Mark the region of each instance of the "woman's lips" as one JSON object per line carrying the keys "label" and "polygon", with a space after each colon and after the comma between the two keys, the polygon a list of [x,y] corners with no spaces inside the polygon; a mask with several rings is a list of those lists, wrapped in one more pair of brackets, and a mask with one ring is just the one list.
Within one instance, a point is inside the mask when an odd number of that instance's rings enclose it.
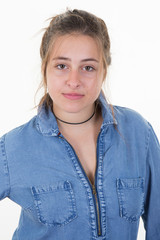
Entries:
{"label": "woman's lips", "polygon": [[83,98],[84,95],[83,94],[73,93],[63,93],[63,96],[68,99],[73,100],[77,100]]}

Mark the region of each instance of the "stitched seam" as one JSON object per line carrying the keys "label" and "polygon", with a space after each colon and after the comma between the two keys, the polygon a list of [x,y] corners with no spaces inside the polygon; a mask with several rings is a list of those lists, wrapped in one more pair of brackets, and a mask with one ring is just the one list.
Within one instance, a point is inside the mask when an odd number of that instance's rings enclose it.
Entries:
{"label": "stitched seam", "polygon": [[82,185],[85,190],[85,192],[88,204],[89,210],[89,217],[91,225],[91,239],[96,239],[96,224],[95,215],[93,199],[91,190],[89,186],[87,181],[81,172],[82,171],[80,167],[78,161],[77,163],[76,156],[75,157],[74,153],[69,145],[65,140],[64,142],[66,149],[67,152],[71,160],[76,173],[82,184]]}
{"label": "stitched seam", "polygon": [[[70,182],[67,180],[65,181],[63,181],[63,183],[69,185],[67,188],[59,186],[58,185],[53,187],[52,186],[46,187],[43,186],[42,188],[40,187],[31,187],[31,191],[34,198],[38,218],[40,222],[48,226],[58,226],[60,227],[67,224],[76,218],[77,218],[76,200],[74,194],[73,189]],[[41,198],[42,194],[49,194],[53,195],[56,190],[64,192],[66,192],[69,197],[68,202],[68,208],[70,209],[69,214],[69,216],[64,220],[63,221],[61,220],[57,222],[57,220],[53,218],[52,219],[48,219],[46,215],[44,214],[45,210]]]}
{"label": "stitched seam", "polygon": [[8,165],[7,158],[6,150],[5,145],[5,139],[6,135],[5,135],[1,138],[0,145],[2,153],[3,160],[4,166],[4,172],[6,179],[6,183],[8,186],[7,192],[7,196],[11,195],[10,194],[11,189],[10,184],[10,177]]}
{"label": "stitched seam", "polygon": [[150,138],[151,132],[151,127],[148,121],[149,130],[148,128],[148,133],[146,141],[146,152],[145,156],[146,154],[145,158],[146,160],[147,156],[149,147]]}

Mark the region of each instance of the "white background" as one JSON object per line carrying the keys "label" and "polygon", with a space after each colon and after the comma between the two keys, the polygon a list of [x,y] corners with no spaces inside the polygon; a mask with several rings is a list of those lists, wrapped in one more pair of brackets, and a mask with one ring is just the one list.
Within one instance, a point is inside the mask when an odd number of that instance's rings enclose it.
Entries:
{"label": "white background", "polygon": [[[42,33],[40,30],[49,24],[45,20],[56,14],[63,12],[67,7],[82,9],[89,11],[104,19],[108,27],[111,40],[112,64],[109,70],[106,85],[106,92],[111,103],[128,107],[134,109],[140,113],[152,124],[159,139],[160,139],[160,127],[159,123],[160,113],[159,107],[160,99],[160,15],[159,0],[102,0],[97,1],[89,0],[83,0],[79,1],[73,0],[61,0],[57,1],[51,0],[6,0],[0,3],[0,113],[0,136],[15,127],[28,121],[32,116],[36,114],[36,109],[33,109],[34,105],[34,95],[41,79],[39,50]],[[20,207],[10,201],[6,199],[0,202],[0,240],[11,240],[14,231],[17,226],[20,212]],[[141,222],[138,240],[144,239],[144,230]]]}

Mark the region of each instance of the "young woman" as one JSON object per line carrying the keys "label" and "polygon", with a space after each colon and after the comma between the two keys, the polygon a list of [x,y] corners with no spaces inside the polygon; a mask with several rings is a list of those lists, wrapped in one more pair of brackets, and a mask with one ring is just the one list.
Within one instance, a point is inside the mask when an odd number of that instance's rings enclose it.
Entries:
{"label": "young woman", "polygon": [[87,12],[79,10],[73,10],[54,16],[44,34],[40,50],[42,61],[42,68],[44,95],[40,102],[37,115],[27,123],[2,136],[0,140],[0,199],[7,197],[22,207],[19,225],[14,234],[13,240],[120,240],[136,240],[140,216],[143,217],[147,240],[160,240],[160,191],[159,187],[160,177],[160,146],[151,125],[137,113],[129,109],[109,105],[106,100],[102,91],[102,85],[107,73],[107,69],[111,62],[110,51],[110,41],[105,23],[99,18]]}

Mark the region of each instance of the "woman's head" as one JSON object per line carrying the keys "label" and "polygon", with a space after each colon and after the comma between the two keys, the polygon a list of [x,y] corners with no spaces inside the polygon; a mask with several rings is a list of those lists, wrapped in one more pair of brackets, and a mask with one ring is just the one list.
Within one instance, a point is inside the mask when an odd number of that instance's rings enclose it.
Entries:
{"label": "woman's head", "polygon": [[107,71],[107,66],[109,66],[111,62],[110,51],[110,41],[108,33],[107,28],[103,20],[88,12],[80,10],[72,10],[74,11],[67,10],[66,12],[56,16],[52,18],[50,24],[46,30],[43,36],[41,45],[40,52],[42,63],[42,74],[43,78],[42,81],[41,86],[44,87],[45,93],[40,103],[41,105],[46,99],[49,105],[52,102],[50,98],[48,100],[47,88],[47,84],[46,73],[47,65],[54,47],[54,44],[59,37],[66,35],[73,34],[77,34],[89,36],[93,38],[97,42],[102,58],[104,74],[104,79]]}

